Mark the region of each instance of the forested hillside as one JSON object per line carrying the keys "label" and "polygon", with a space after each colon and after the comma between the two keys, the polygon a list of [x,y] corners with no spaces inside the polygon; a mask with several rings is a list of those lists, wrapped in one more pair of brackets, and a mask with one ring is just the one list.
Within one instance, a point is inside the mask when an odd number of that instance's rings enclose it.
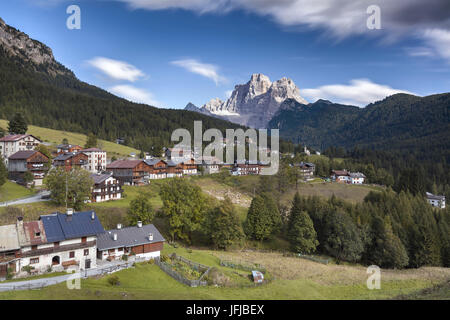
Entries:
{"label": "forested hillside", "polygon": [[113,141],[119,137],[126,137],[126,144],[141,150],[149,150],[153,147],[159,148],[170,144],[171,133],[178,128],[193,130],[194,120],[202,120],[204,129],[211,128],[217,128],[221,130],[240,127],[235,124],[189,111],[157,108],[146,105],[133,103],[115,96],[103,90],[80,81],[67,69],[65,73],[56,75],[48,73],[45,65],[37,65],[14,56],[10,56],[0,46],[0,119],[8,119],[17,111],[22,112],[29,124],[55,129],[83,133],[93,133],[102,139]]}

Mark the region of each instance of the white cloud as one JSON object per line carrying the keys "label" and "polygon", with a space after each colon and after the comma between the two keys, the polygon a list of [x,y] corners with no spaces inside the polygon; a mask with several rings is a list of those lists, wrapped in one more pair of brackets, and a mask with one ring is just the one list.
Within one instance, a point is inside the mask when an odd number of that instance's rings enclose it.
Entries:
{"label": "white cloud", "polygon": [[121,97],[133,102],[146,104],[154,106],[162,106],[159,102],[155,100],[152,94],[144,89],[139,88],[129,85],[118,85],[109,89],[110,92]]}
{"label": "white cloud", "polygon": [[222,82],[226,81],[225,77],[219,75],[218,70],[218,66],[211,64],[206,64],[194,59],[186,59],[182,60],[176,60],[171,62],[172,65],[178,66],[184,68],[190,72],[195,73],[210,79],[214,81],[217,85]]}
{"label": "white cloud", "polygon": [[334,102],[359,106],[363,107],[370,103],[383,99],[388,96],[398,93],[403,93],[414,94],[404,90],[394,89],[386,85],[377,84],[367,79],[355,79],[350,81],[350,83],[346,85],[338,84],[327,85],[312,89],[306,89],[300,90],[301,95],[314,102],[319,99],[326,99]]}
{"label": "white cloud", "polygon": [[424,40],[437,56],[447,60],[450,64],[450,30],[438,29],[428,29],[423,32],[423,38]]}
{"label": "white cloud", "polygon": [[115,60],[103,57],[96,57],[96,58],[89,60],[88,63],[109,77],[115,80],[124,80],[134,82],[147,76],[140,70],[134,66],[128,63],[123,61]]}

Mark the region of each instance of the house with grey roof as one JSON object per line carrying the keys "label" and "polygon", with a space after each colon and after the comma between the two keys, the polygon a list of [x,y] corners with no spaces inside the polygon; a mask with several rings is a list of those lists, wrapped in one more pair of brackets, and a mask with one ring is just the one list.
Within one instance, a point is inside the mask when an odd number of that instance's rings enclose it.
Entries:
{"label": "house with grey roof", "polygon": [[91,174],[91,178],[93,179],[94,183],[92,190],[91,201],[94,202],[102,202],[112,200],[118,200],[122,198],[123,189],[121,187],[120,181],[113,176],[113,173],[110,172],[106,173],[99,173]]}
{"label": "house with grey roof", "polygon": [[142,225],[142,222],[138,222],[136,226],[132,226],[123,228],[119,223],[116,229],[110,230],[98,235],[97,244],[98,253],[97,258],[103,260],[113,260],[120,259],[125,255],[135,255],[141,258],[150,259],[159,257],[165,241],[163,237],[153,224]]}
{"label": "house with grey roof", "polygon": [[445,196],[437,195],[431,194],[433,193],[426,192],[426,196],[428,203],[435,207],[443,209],[445,208]]}

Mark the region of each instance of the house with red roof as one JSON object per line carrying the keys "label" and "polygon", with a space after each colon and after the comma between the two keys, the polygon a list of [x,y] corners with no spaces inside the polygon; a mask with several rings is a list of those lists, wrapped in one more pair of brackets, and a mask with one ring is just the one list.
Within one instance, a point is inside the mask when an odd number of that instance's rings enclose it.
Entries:
{"label": "house with red roof", "polygon": [[3,158],[6,164],[8,162],[8,158],[13,154],[19,151],[34,150],[36,146],[37,146],[43,142],[34,136],[29,134],[13,134],[11,135],[7,135],[1,138],[0,139],[0,154]]}
{"label": "house with red roof", "polygon": [[34,178],[33,182],[36,187],[42,185],[43,180],[49,168],[48,167],[49,158],[41,152],[33,150],[23,150],[15,153],[11,155],[8,159],[8,178],[22,184],[25,184],[24,178],[25,172],[31,172]]}

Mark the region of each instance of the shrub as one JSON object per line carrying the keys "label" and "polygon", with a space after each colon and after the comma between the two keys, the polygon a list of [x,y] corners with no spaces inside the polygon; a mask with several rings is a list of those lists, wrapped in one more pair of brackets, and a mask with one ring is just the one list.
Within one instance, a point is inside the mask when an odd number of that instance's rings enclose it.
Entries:
{"label": "shrub", "polygon": [[33,267],[29,265],[27,266],[22,267],[22,271],[26,271],[29,275],[33,269],[34,271],[34,267]]}
{"label": "shrub", "polygon": [[128,261],[128,255],[122,255],[122,260],[124,261]]}
{"label": "shrub", "polygon": [[120,284],[120,280],[118,276],[116,275],[112,275],[114,276],[110,276],[107,281],[108,281],[108,283],[112,286],[119,286]]}

